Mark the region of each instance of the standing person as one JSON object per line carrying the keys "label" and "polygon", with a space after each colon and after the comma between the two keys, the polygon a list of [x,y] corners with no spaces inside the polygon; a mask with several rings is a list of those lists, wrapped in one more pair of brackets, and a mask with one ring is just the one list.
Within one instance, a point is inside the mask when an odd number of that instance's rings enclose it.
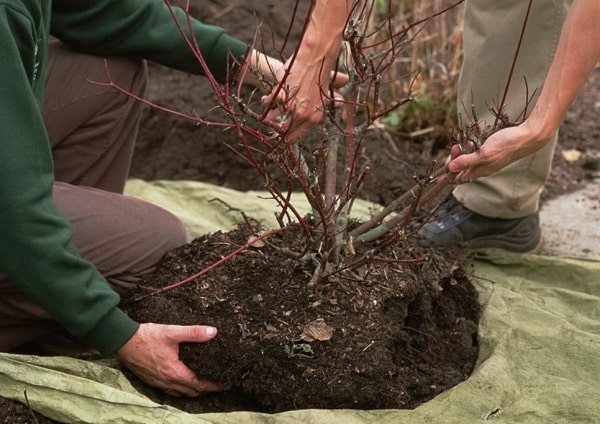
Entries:
{"label": "standing person", "polygon": [[[455,157],[449,164],[450,171],[458,174],[458,180],[465,183],[456,188],[450,201],[442,207],[440,213],[422,229],[422,234],[438,246],[463,246],[483,254],[504,251],[520,253],[535,253],[541,249],[542,240],[538,209],[541,192],[550,172],[560,123],[600,58],[600,3],[596,0],[574,0],[569,8],[571,1],[559,0],[539,0],[533,2],[508,94],[505,111],[512,120],[516,119],[525,107],[527,93],[535,92],[533,109],[526,120],[520,125],[499,131],[487,139],[479,151]],[[473,106],[483,126],[493,124],[494,118],[489,108],[500,103],[529,3],[521,0],[467,0],[464,21],[464,60],[459,81],[458,103],[461,108]]]}
{"label": "standing person", "polygon": [[[149,273],[167,250],[187,242],[183,226],[177,218],[159,207],[122,195],[140,119],[141,104],[111,88],[90,84],[89,80],[106,81],[108,70],[114,83],[137,96],[143,96],[146,80],[146,59],[198,75],[203,71],[183,39],[166,4],[161,0],[0,0],[0,146],[3,158],[0,170],[0,351],[7,351],[61,327],[105,355],[115,353],[121,362],[148,383],[170,393],[195,396],[203,392],[223,389],[219,384],[201,380],[178,359],[180,342],[204,343],[217,335],[214,326],[177,326],[135,322],[118,308],[119,292]],[[269,79],[282,64],[257,52],[247,55],[249,47],[220,29],[192,19],[193,31],[211,73],[222,83],[235,74],[237,66],[246,58]],[[188,27],[184,11],[175,9],[176,17]]]}
{"label": "standing person", "polygon": [[600,3],[591,1],[576,1],[568,14],[562,32],[555,55],[544,83],[537,103],[526,120],[521,125],[500,131],[489,137],[486,143],[480,151],[455,158],[449,165],[452,172],[458,173],[459,179],[467,180],[492,175],[507,165],[543,147],[557,130],[567,110],[600,60],[600,43],[594,42],[600,38]]}
{"label": "standing person", "polygon": [[[478,152],[456,157],[456,150],[449,165],[451,172],[459,173],[458,180],[465,183],[455,189],[452,196],[435,217],[422,228],[421,234],[434,245],[450,247],[460,246],[484,253],[507,251],[520,253],[539,252],[542,242],[538,210],[541,191],[550,172],[560,122],[599,59],[600,37],[600,3],[596,0],[534,0],[532,5],[510,86],[504,111],[514,121],[525,108],[528,94],[536,92],[529,109],[533,108],[529,117],[522,125],[500,131],[489,138]],[[495,118],[489,110],[500,102],[510,74],[510,69],[530,2],[522,0],[467,0],[465,4],[463,45],[464,59],[459,80],[458,107],[467,118],[470,114],[472,105],[482,126],[493,125]],[[328,76],[332,61],[325,58],[339,51],[343,29],[353,6],[347,2],[321,9],[319,22],[312,22],[312,30],[327,47],[318,48],[309,42],[303,43],[303,60],[292,64],[290,76],[302,75],[301,63],[319,63],[323,72],[316,74],[321,78]],[[298,121],[296,134],[302,134],[322,118],[322,114],[299,115],[298,111],[307,110],[288,102],[288,112]],[[297,78],[299,99],[310,99],[307,104],[322,104],[321,94],[309,91],[317,86],[326,87],[326,82],[306,84],[312,78]],[[318,106],[309,110],[318,111]]]}

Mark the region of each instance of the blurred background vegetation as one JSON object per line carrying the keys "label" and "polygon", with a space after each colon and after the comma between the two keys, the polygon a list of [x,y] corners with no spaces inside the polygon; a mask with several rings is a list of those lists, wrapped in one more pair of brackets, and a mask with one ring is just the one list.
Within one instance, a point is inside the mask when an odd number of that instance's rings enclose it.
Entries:
{"label": "blurred background vegetation", "polygon": [[[392,23],[394,27],[391,32],[396,33],[406,32],[406,38],[409,42],[404,46],[394,65],[389,71],[380,91],[380,102],[388,105],[404,97],[409,93],[413,96],[413,101],[393,111],[377,122],[376,127],[383,129],[396,138],[433,143],[441,147],[449,141],[451,136],[448,129],[456,127],[456,101],[457,83],[462,57],[462,24],[464,3],[456,0],[375,0],[375,13],[371,14],[370,28],[376,28]],[[377,37],[385,38],[390,31],[377,31]]]}

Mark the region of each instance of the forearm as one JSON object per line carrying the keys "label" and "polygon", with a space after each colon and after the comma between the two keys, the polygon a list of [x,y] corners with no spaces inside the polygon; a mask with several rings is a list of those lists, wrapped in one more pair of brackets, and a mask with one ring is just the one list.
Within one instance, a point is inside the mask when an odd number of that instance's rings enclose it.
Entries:
{"label": "forearm", "polygon": [[526,128],[534,134],[536,139],[542,142],[550,138],[553,133],[557,131],[566,112],[573,102],[589,76],[600,59],[600,2],[596,0],[574,0],[564,25],[558,47],[538,100],[529,117],[524,124]]}
{"label": "forearm", "polygon": [[254,49],[252,49],[248,55],[247,60],[248,71],[243,74],[243,83],[259,87],[265,85],[271,87],[277,83],[277,76],[284,66],[282,62],[259,51]]}
{"label": "forearm", "polygon": [[305,33],[302,39],[301,45],[298,51],[298,60],[302,60],[306,64],[321,62],[323,59],[332,61],[336,58],[339,52],[345,26],[349,16],[352,6],[352,0],[317,0],[313,10]]}
{"label": "forearm", "polygon": [[344,29],[352,8],[352,0],[317,0],[313,10],[306,30],[294,60],[294,67],[303,70],[304,76],[301,80],[305,78],[319,80],[323,83],[327,82],[330,76],[330,72],[339,53],[342,41]]}
{"label": "forearm", "polygon": [[[178,7],[169,8],[163,0],[89,0],[84,2],[77,0],[53,0],[52,9],[51,32],[69,46],[78,50],[99,55],[121,55],[141,57],[185,72],[205,74],[209,71],[219,82],[226,82],[230,72],[236,69],[236,63],[245,57],[248,47],[245,43],[232,37],[221,28],[217,26],[205,24],[194,18],[189,19],[187,12]],[[197,49],[206,62],[208,70],[203,69],[191,47],[185,42],[182,31],[191,43],[197,45]]]}

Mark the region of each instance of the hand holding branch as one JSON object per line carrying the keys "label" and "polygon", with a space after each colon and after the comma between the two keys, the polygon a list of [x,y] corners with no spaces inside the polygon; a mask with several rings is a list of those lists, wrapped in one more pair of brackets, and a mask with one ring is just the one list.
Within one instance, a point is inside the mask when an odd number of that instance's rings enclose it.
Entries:
{"label": "hand holding branch", "polygon": [[349,82],[348,75],[333,71],[334,65],[339,53],[344,30],[352,5],[351,0],[317,0],[301,43],[294,56],[287,61],[283,67],[278,69],[275,75],[277,83],[269,95],[263,97],[262,103],[267,112],[267,119],[285,122],[284,127],[288,141],[293,141],[302,137],[308,130],[322,121],[326,108],[331,101],[342,100],[339,94],[330,93],[330,80],[333,89],[340,88]]}
{"label": "hand holding branch", "polygon": [[600,59],[600,43],[596,42],[600,37],[600,3],[596,0],[581,0],[573,2],[563,27],[558,47],[538,100],[529,117],[520,125],[503,129],[493,134],[484,142],[479,150],[466,154],[460,154],[458,146],[454,146],[448,166],[450,172],[458,174],[456,181],[464,182],[491,175],[513,162],[537,151],[544,147],[552,135],[557,131],[564,116]]}

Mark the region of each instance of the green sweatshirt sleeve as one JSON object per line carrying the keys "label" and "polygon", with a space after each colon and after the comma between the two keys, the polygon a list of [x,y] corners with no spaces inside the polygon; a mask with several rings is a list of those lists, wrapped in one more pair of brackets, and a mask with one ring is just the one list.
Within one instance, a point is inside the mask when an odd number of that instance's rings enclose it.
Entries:
{"label": "green sweatshirt sleeve", "polygon": [[41,112],[41,100],[36,88],[41,86],[43,68],[40,64],[47,35],[46,23],[38,6],[25,7],[26,2],[5,2],[0,0],[0,146],[3,161],[0,165],[0,262],[0,268],[24,294],[47,310],[61,325],[73,334],[89,342],[106,355],[121,347],[137,330],[139,325],[118,308],[119,298],[92,264],[81,258],[71,241],[72,229],[70,224],[57,208],[52,197],[54,176],[51,150]]}
{"label": "green sweatshirt sleeve", "polygon": [[[139,325],[118,308],[119,297],[92,264],[82,258],[72,244],[72,227],[57,208],[52,198],[54,178],[52,154],[41,112],[42,107],[44,64],[48,33],[52,33],[76,50],[105,55],[133,55],[192,73],[211,73],[219,82],[225,82],[234,65],[245,56],[248,46],[229,36],[220,28],[191,20],[192,32],[207,66],[203,69],[186,44],[169,10],[162,0],[0,0],[0,148],[3,154],[0,175],[0,268],[23,293],[41,306],[68,331],[93,345],[105,354],[113,353],[134,334]],[[187,16],[179,9],[174,12],[182,26],[187,28]]]}
{"label": "green sweatshirt sleeve", "polygon": [[[230,36],[220,27],[204,24],[195,19],[188,19],[184,11],[178,8],[170,10],[164,0],[53,0],[51,33],[75,49],[102,55],[132,55],[159,63],[173,68],[192,73],[205,74],[209,72],[221,83],[226,82],[228,74],[246,55],[248,48],[246,44]],[[198,48],[209,69],[203,69],[189,47],[185,43],[180,29],[185,30],[189,37],[197,42]],[[193,38],[189,30],[191,26],[193,30]]]}

